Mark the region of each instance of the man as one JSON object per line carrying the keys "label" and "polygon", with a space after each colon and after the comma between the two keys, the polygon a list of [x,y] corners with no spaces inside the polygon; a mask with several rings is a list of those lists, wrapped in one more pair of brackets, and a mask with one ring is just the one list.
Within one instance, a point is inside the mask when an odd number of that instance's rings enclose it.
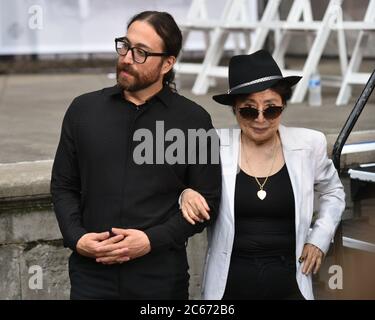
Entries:
{"label": "man", "polygon": [[[191,225],[181,216],[177,200],[181,192],[188,187],[199,190],[207,200],[214,218],[218,208],[221,186],[220,162],[211,161],[210,155],[205,163],[173,163],[162,161],[155,151],[164,151],[173,141],[155,141],[148,147],[153,151],[153,163],[140,163],[134,156],[137,145],[134,133],[147,129],[155,138],[157,123],[162,123],[165,130],[179,129],[187,136],[190,129],[212,130],[211,118],[205,110],[193,102],[177,94],[173,88],[173,66],[181,49],[182,35],[173,18],[167,13],[147,11],[134,16],[129,23],[126,36],[115,40],[118,54],[117,71],[117,85],[77,97],[69,107],[64,118],[61,136],[52,171],[51,190],[54,207],[65,245],[73,250],[69,263],[69,272],[71,283],[71,299],[187,299],[189,278],[186,251],[186,240],[192,235],[203,230],[207,223]],[[198,145],[196,151],[197,158],[203,148]]]}

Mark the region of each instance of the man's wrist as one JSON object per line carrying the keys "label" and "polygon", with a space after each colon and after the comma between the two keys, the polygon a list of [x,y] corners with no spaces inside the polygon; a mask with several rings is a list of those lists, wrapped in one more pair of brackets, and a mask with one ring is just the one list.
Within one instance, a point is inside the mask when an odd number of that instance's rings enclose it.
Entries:
{"label": "man's wrist", "polygon": [[181,209],[181,205],[182,197],[185,191],[190,190],[192,189],[189,188],[187,188],[183,190],[180,195],[178,199],[179,208]]}

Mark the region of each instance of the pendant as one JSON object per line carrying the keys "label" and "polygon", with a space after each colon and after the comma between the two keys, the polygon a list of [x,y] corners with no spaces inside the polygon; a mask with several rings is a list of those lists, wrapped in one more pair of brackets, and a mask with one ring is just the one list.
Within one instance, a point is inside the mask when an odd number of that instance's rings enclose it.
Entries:
{"label": "pendant", "polygon": [[266,195],[266,191],[262,190],[259,190],[257,193],[257,195],[260,200],[264,200],[267,194]]}

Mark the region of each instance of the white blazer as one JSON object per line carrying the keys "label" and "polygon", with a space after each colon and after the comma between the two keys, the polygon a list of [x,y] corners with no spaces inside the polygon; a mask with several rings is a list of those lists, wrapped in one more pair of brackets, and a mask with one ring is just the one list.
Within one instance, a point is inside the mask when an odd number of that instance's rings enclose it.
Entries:
{"label": "white blazer", "polygon": [[[291,128],[280,125],[279,130],[285,162],[288,170],[294,194],[295,206],[296,254],[296,279],[302,295],[307,299],[314,299],[312,288],[311,272],[308,276],[302,274],[302,265],[298,261],[305,243],[310,243],[320,248],[326,254],[345,207],[345,194],[336,170],[332,162],[327,156],[327,142],[323,133],[309,129],[299,128]],[[240,129],[218,129],[221,143],[220,152],[222,164],[222,192],[220,208],[217,219],[212,226],[208,228],[208,247],[202,285],[202,295],[203,299],[217,300],[222,298],[225,290],[234,238],[234,203],[236,176],[238,172],[239,147],[240,143]],[[314,198],[314,190],[319,196],[319,208],[317,217],[310,233],[309,233],[313,214]]]}

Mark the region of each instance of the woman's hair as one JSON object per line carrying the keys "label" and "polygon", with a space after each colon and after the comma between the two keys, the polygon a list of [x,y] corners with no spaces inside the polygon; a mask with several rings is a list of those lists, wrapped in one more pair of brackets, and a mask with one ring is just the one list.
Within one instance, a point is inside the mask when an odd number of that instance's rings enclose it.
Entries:
{"label": "woman's hair", "polygon": [[[128,24],[127,28],[129,28],[132,23],[136,21],[145,21],[149,23],[160,37],[163,41],[164,45],[164,50],[168,55],[173,56],[177,58],[180,52],[182,45],[182,35],[180,30],[174,19],[170,14],[166,12],[152,11],[144,11],[132,17]],[[173,67],[169,72],[164,75],[163,81],[163,85],[169,86],[171,90],[176,91],[176,86],[174,82],[175,74]]]}
{"label": "woman's hair", "polygon": [[[292,89],[290,85],[286,82],[284,81],[280,81],[270,88],[269,89],[280,95],[283,105],[285,106],[287,105],[287,101],[291,98],[292,93]],[[233,99],[232,110],[234,114],[235,112],[235,107],[236,101],[247,98],[247,94],[240,94],[242,95],[238,95]]]}

